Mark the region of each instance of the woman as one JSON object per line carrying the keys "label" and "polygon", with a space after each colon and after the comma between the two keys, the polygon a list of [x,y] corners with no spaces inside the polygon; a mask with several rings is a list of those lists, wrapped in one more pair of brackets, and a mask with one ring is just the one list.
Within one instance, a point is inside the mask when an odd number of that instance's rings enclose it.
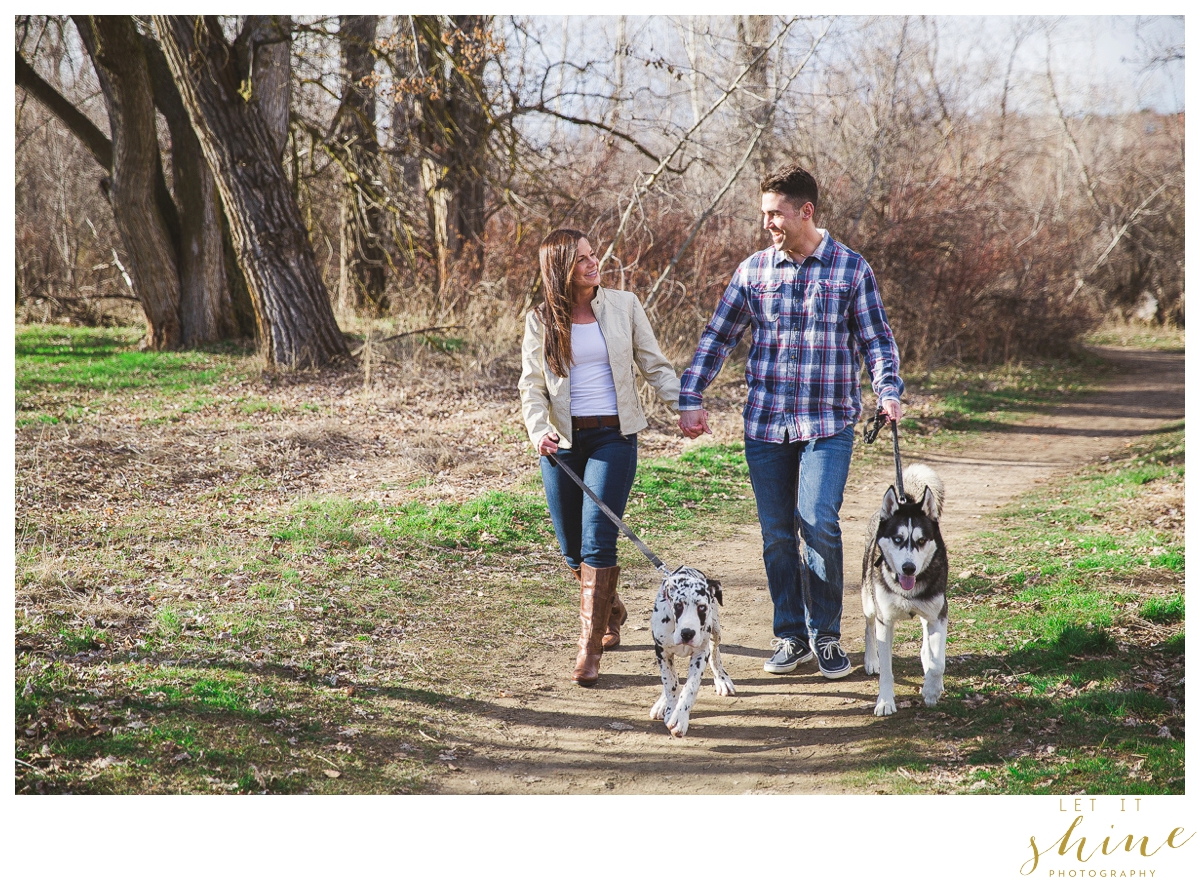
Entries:
{"label": "woman", "polygon": [[553,452],[620,517],[623,513],[636,471],[637,433],[648,425],[638,398],[634,374],[635,365],[664,402],[678,411],[679,382],[674,369],[661,352],[639,300],[633,293],[599,287],[599,263],[584,233],[561,228],[547,235],[538,249],[545,301],[528,315],[522,349],[522,375],[519,382],[524,420],[532,443],[541,455],[541,471],[550,513],[563,557],[580,582],[581,637],[572,681],[584,687],[596,683],[603,648],[619,645],[619,629],[629,615],[617,594],[617,527],[581,489],[545,456]]}

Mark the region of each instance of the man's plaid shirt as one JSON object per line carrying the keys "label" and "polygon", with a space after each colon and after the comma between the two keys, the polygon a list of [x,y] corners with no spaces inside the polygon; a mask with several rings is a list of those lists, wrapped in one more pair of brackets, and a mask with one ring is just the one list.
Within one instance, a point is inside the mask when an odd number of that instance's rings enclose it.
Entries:
{"label": "man's plaid shirt", "polygon": [[857,421],[862,410],[859,382],[864,352],[876,397],[899,399],[905,388],[898,372],[899,358],[872,270],[861,256],[838,243],[823,229],[823,240],[813,253],[798,266],[787,254],[772,247],[752,255],[739,266],[702,335],[693,360],[681,379],[680,410],[701,409],[702,395],[748,326],[753,328],[752,344],[746,368],[748,399],[743,411],[746,436],[761,441],[804,440],[832,436]]}

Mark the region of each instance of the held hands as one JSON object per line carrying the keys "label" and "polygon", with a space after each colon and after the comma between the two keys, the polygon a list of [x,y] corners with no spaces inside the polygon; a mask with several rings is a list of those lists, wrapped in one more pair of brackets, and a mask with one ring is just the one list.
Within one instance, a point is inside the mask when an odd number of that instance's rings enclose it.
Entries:
{"label": "held hands", "polygon": [[545,456],[558,451],[558,445],[559,437],[555,432],[550,432],[542,436],[538,443],[537,448],[540,455]]}
{"label": "held hands", "polygon": [[704,409],[698,410],[691,410],[681,411],[678,424],[682,433],[690,439],[695,439],[704,433],[713,434],[708,424],[708,412]]}

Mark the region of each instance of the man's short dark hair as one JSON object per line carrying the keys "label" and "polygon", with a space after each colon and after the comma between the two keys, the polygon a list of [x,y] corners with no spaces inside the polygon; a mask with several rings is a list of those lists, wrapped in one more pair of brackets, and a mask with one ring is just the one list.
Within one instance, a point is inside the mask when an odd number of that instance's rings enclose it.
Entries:
{"label": "man's short dark hair", "polygon": [[811,202],[815,209],[818,204],[819,189],[816,181],[810,173],[799,165],[790,165],[765,176],[760,184],[761,193],[776,193],[792,199],[798,209],[806,202]]}

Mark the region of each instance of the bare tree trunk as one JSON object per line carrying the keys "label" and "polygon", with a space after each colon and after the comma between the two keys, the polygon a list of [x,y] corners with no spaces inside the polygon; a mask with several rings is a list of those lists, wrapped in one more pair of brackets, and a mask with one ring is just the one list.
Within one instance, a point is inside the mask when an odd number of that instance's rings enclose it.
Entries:
{"label": "bare tree trunk", "polygon": [[[416,133],[419,121],[419,99],[411,94],[398,93],[394,95],[391,116],[391,139],[388,158],[390,167],[415,193],[420,185],[420,168],[419,149],[416,143]],[[394,17],[394,29],[397,34],[396,49],[389,60],[396,80],[408,80],[422,74],[418,68],[419,52],[407,41],[414,38],[412,16],[399,15]]]}
{"label": "bare tree trunk", "polygon": [[175,243],[155,203],[155,178],[161,174],[152,91],[146,60],[132,18],[125,16],[80,16],[75,19],[85,46],[92,58],[107,101],[112,132],[113,158],[111,195],[115,222],[129,257],[134,287],[148,322],[147,345],[153,349],[177,349],[183,340],[179,313],[180,289]]}
{"label": "bare tree trunk", "polygon": [[487,117],[479,102],[491,17],[466,15],[452,17],[452,31],[444,31],[441,16],[413,16],[413,26],[417,34],[417,65],[438,80],[438,90],[420,99],[418,126],[422,151],[421,177],[426,196],[437,261],[439,288],[445,289],[450,262],[481,240],[486,221],[485,194],[485,163],[489,130]]}
{"label": "bare tree trunk", "polygon": [[426,197],[436,259],[436,285],[439,290],[446,284],[449,272],[449,263],[452,255],[450,233],[451,197],[450,185],[447,181],[447,168],[431,156],[422,156],[420,169],[421,181]]}
{"label": "bare tree trunk", "polygon": [[181,295],[180,313],[184,346],[192,347],[207,344],[236,335],[238,328],[234,313],[222,239],[220,204],[214,178],[200,147],[159,45],[149,37],[143,37],[142,43],[147,59],[156,104],[165,117],[171,134],[173,182],[181,220],[179,259]]}
{"label": "bare tree trunk", "polygon": [[193,132],[189,130],[172,137],[176,174],[175,185],[183,226],[183,236],[180,259],[182,273],[180,309],[185,345],[198,346],[236,335],[236,324],[226,270],[221,232],[220,200],[215,181]]}
{"label": "bare tree trunk", "polygon": [[249,100],[256,104],[271,135],[276,157],[282,161],[288,140],[290,119],[291,33],[292,22],[290,16],[274,16],[248,15],[235,43],[241,71],[248,73]]}
{"label": "bare tree trunk", "polygon": [[349,353],[336,323],[304,224],[278,156],[277,146],[257,105],[245,101],[238,91],[241,78],[231,50],[215,17],[155,16],[154,21],[167,61],[226,206],[238,258],[250,288],[268,364],[292,367],[321,366]]}
{"label": "bare tree trunk", "polygon": [[379,313],[387,308],[384,298],[386,255],[381,244],[383,213],[379,203],[378,188],[380,184],[379,149],[375,128],[376,102],[374,86],[370,81],[375,61],[372,51],[378,24],[378,16],[340,16],[339,32],[342,72],[344,77],[343,96],[337,119],[334,141],[345,172],[345,181],[341,208],[339,302],[342,308],[358,310],[368,306]]}

